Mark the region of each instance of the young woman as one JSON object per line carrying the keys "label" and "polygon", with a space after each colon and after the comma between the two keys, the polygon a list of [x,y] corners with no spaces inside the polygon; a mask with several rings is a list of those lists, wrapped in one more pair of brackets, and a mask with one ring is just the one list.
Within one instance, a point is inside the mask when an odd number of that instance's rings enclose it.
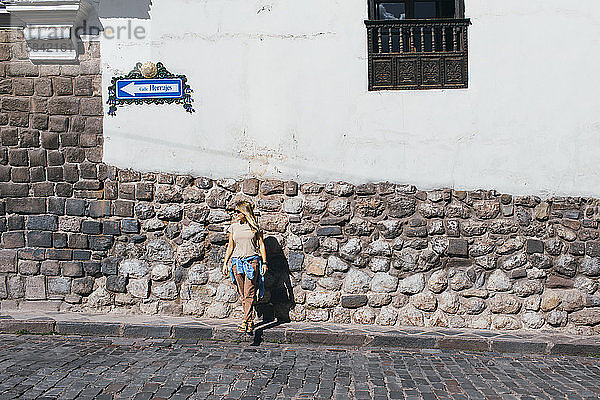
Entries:
{"label": "young woman", "polygon": [[244,313],[243,320],[237,331],[252,334],[254,327],[254,321],[253,308],[255,296],[258,288],[258,296],[262,299],[264,292],[264,275],[267,271],[266,254],[262,233],[255,217],[251,203],[244,201],[237,204],[235,208],[234,220],[229,229],[229,238],[222,270],[224,276],[229,274],[241,298]]}

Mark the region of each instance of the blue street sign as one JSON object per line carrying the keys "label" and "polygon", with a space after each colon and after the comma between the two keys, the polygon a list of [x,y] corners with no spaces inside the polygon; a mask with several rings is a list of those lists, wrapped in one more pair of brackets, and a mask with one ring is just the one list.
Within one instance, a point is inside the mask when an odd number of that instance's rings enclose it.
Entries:
{"label": "blue street sign", "polygon": [[116,99],[161,98],[179,98],[183,97],[183,84],[182,79],[125,79],[116,82]]}

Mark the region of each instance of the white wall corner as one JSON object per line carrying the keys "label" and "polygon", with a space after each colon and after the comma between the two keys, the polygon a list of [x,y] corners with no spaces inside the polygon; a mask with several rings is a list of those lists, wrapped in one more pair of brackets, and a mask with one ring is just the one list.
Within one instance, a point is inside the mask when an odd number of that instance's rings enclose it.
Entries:
{"label": "white wall corner", "polygon": [[24,37],[27,42],[30,60],[39,63],[74,62],[78,59],[80,34],[86,34],[87,20],[95,15],[99,0],[5,0],[6,10],[11,16],[24,22]]}

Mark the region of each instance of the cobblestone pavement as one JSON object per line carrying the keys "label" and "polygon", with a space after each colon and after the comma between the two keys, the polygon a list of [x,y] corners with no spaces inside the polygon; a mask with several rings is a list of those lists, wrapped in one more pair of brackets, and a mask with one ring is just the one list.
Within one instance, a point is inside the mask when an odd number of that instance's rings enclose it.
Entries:
{"label": "cobblestone pavement", "polygon": [[367,348],[360,349],[347,347],[284,345],[264,343],[259,346],[179,339],[144,339],[25,335],[0,335],[0,399],[273,399],[278,398],[335,399],[596,399],[600,398],[600,359],[579,357],[505,354],[435,350],[414,351]]}

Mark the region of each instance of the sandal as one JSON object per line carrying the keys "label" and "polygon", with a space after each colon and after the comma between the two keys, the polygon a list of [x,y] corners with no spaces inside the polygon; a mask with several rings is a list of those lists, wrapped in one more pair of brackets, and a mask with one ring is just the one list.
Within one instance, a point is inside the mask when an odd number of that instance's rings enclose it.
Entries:
{"label": "sandal", "polygon": [[245,332],[248,334],[252,334],[254,329],[254,323],[251,321],[247,321],[246,324],[246,328]]}
{"label": "sandal", "polygon": [[242,323],[238,326],[237,331],[240,332],[247,332],[247,321],[242,321]]}

